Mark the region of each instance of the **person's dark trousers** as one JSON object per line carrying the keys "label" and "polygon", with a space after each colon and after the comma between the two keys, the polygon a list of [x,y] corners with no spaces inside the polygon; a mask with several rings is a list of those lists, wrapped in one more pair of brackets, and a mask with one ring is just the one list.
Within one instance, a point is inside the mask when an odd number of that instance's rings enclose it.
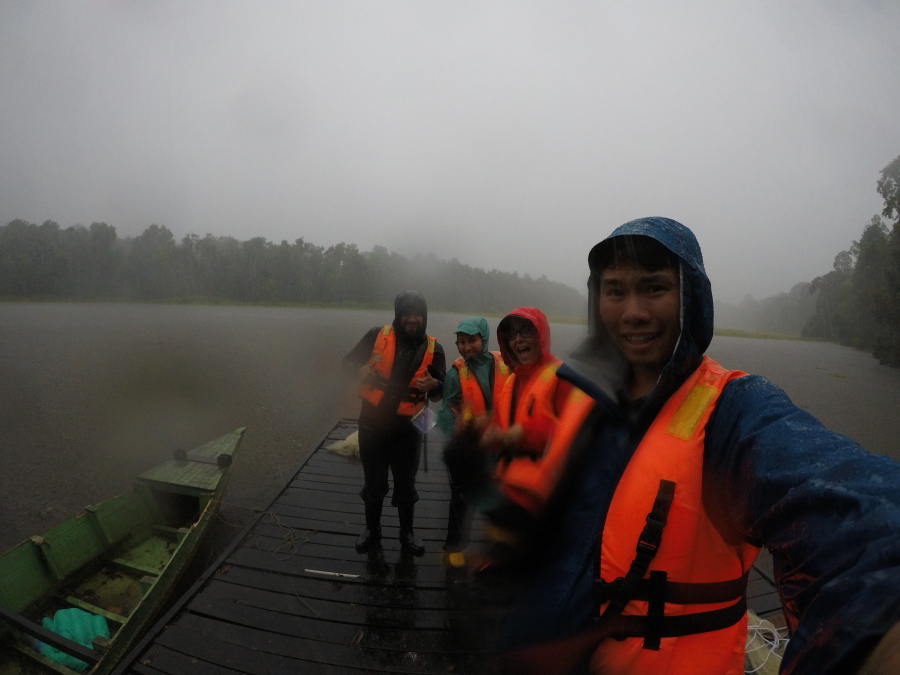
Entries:
{"label": "person's dark trousers", "polygon": [[366,525],[364,530],[356,540],[355,547],[358,553],[362,553],[380,545],[381,535],[382,534],[380,520],[383,506],[382,502],[371,502],[365,504],[365,513]]}
{"label": "person's dark trousers", "polygon": [[[365,482],[360,494],[366,505],[367,519],[367,529],[372,533],[369,520],[369,512],[380,514],[383,501],[389,490],[388,471],[392,474],[393,480],[392,504],[399,508],[401,521],[401,544],[403,540],[404,507],[408,507],[409,532],[412,532],[414,504],[418,499],[415,482],[421,451],[421,436],[407,418],[393,415],[384,420],[360,420],[359,437],[360,459],[362,463]],[[364,548],[356,547],[361,552],[374,545],[374,541],[364,540],[365,530],[356,543],[364,543]]]}
{"label": "person's dark trousers", "polygon": [[398,512],[400,523],[400,538],[401,546],[410,551],[413,555],[422,556],[425,550],[423,543],[413,530],[414,512],[414,504],[402,504],[398,506]]}
{"label": "person's dark trousers", "polygon": [[468,538],[470,515],[470,508],[459,492],[451,486],[451,493],[446,536],[444,547],[444,552],[457,552],[465,548]]}

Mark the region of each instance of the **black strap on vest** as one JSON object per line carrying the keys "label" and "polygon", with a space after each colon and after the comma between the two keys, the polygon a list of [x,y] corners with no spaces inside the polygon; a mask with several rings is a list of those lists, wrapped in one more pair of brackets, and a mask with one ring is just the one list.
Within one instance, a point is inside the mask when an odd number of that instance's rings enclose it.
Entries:
{"label": "black strap on vest", "polygon": [[[739,599],[744,593],[748,579],[749,572],[738,578],[720,582],[692,583],[675,582],[667,581],[665,592],[665,602],[673,604],[708,604],[729,602]],[[596,579],[594,586],[594,601],[599,607],[619,594],[620,579],[610,582],[606,582],[601,579]],[[650,585],[648,580],[640,580],[635,594],[630,600],[650,601]]]}
{"label": "black strap on vest", "polygon": [[[668,582],[666,571],[652,570],[647,580],[643,578],[660,545],[663,531],[674,496],[675,482],[661,480],[656,498],[636,547],[636,555],[626,575],[608,583],[597,577],[594,584],[594,600],[599,605],[610,603],[599,621],[612,621],[616,638],[644,637],[644,649],[659,650],[662,637],[677,637],[722,629],[738,622],[746,612],[746,595],[747,573],[736,579],[720,582],[698,583]],[[722,609],[676,616],[664,616],[665,604],[708,604],[734,601],[738,601]],[[632,600],[648,601],[647,616],[620,615],[624,608]]]}
{"label": "black strap on vest", "polygon": [[610,598],[606,612],[621,612],[629,601],[633,599],[645,574],[660,545],[663,531],[674,496],[675,482],[660,479],[659,488],[651,511],[646,518],[646,524],[640,535],[636,548],[636,555],[629,569],[624,578],[620,577],[613,582],[618,584],[618,592]]}
{"label": "black strap on vest", "polygon": [[736,603],[720,609],[703,612],[681,615],[656,617],[633,615],[619,615],[612,619],[613,637],[620,639],[632,637],[645,637],[645,648],[654,648],[646,646],[648,641],[655,641],[657,645],[654,649],[659,649],[659,638],[679,637],[718,630],[735,624],[743,618],[747,610],[746,597],[741,597]]}

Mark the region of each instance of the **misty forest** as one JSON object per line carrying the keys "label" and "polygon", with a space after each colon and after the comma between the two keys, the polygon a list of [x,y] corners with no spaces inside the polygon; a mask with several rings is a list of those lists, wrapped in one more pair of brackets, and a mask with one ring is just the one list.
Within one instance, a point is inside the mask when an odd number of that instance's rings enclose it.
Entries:
{"label": "misty forest", "polygon": [[[868,351],[885,364],[900,367],[900,155],[882,170],[877,189],[884,201],[883,214],[874,216],[864,227],[860,238],[835,256],[833,270],[808,282],[799,283],[789,291],[760,301],[747,297],[738,305],[716,302],[716,326],[800,336],[805,338],[822,339]],[[888,227],[883,218],[893,219],[892,227]]]}
{"label": "misty forest", "polygon": [[[441,260],[431,254],[408,259],[379,245],[364,253],[354,245],[342,243],[326,248],[299,239],[277,244],[259,236],[243,242],[231,237],[187,235],[178,243],[167,226],[152,225],[137,237],[118,238],[115,227],[102,222],[63,228],[51,220],[39,225],[16,219],[0,227],[0,299],[104,300],[292,304],[352,307],[385,307],[400,289],[415,288],[423,292],[434,310],[501,314],[516,306],[538,306],[553,318],[584,317],[585,295],[545,276],[539,278],[468,266],[455,259]],[[832,271],[775,296],[758,301],[748,296],[739,304],[716,302],[716,327],[757,331],[831,341],[872,352],[882,363],[900,367],[900,155],[882,170],[876,189],[884,200],[884,209],[864,226],[860,239],[836,255]],[[891,228],[882,217],[894,220]]]}
{"label": "misty forest", "polygon": [[258,236],[245,242],[229,237],[188,235],[179,244],[166,226],[152,225],[137,237],[118,238],[115,227],[101,222],[64,228],[51,220],[39,225],[16,219],[0,228],[0,297],[29,299],[215,302],[372,307],[390,306],[397,292],[411,287],[423,292],[433,310],[487,313],[503,313],[516,306],[537,305],[556,317],[583,317],[586,298],[573,288],[547,279],[470,267],[456,260],[440,261],[433,255],[417,256],[411,260],[378,246],[364,253],[354,245],[342,243],[326,248],[301,240],[277,244]]}

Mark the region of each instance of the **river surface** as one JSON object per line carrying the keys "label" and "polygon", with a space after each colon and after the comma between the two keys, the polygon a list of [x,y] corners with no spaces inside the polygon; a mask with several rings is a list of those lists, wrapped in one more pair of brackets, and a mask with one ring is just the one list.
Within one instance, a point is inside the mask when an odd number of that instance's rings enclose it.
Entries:
{"label": "river surface", "polygon": [[[354,389],[341,374],[340,359],[369,328],[391,321],[391,312],[285,308],[104,304],[0,303],[0,551],[81,512],[83,507],[130,490],[133,476],[169,458],[174,448],[189,449],[241,426],[247,427],[222,517],[236,528],[271,498],[340,416],[354,416],[359,408]],[[900,457],[900,370],[880,366],[870,355],[833,344],[717,337],[708,352],[725,366],[763,375],[785,389],[792,399],[833,429],[854,438],[870,451]],[[432,313],[427,328],[446,347],[448,362],[456,356],[453,331],[462,315]],[[553,352],[564,359],[584,337],[585,326],[552,324]],[[488,319],[493,331],[500,320]]]}

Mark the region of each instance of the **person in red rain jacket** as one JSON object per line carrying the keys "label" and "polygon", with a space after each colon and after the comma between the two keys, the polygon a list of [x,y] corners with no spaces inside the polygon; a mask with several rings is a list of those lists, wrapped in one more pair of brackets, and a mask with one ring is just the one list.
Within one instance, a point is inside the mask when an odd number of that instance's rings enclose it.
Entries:
{"label": "person in red rain jacket", "polygon": [[[482,493],[476,500],[494,524],[491,533],[498,542],[513,551],[523,544],[522,532],[531,527],[532,518],[540,511],[540,496],[534,493],[535,476],[543,472],[541,455],[558,421],[561,409],[571,389],[570,384],[557,381],[556,370],[562,362],[552,354],[550,328],[546,316],[537,308],[523,307],[512,311],[498,324],[497,339],[503,360],[512,368],[513,373],[495,399],[491,422],[482,435],[481,446],[495,462],[493,470],[495,488],[488,494]],[[509,452],[514,447],[515,455]]]}

